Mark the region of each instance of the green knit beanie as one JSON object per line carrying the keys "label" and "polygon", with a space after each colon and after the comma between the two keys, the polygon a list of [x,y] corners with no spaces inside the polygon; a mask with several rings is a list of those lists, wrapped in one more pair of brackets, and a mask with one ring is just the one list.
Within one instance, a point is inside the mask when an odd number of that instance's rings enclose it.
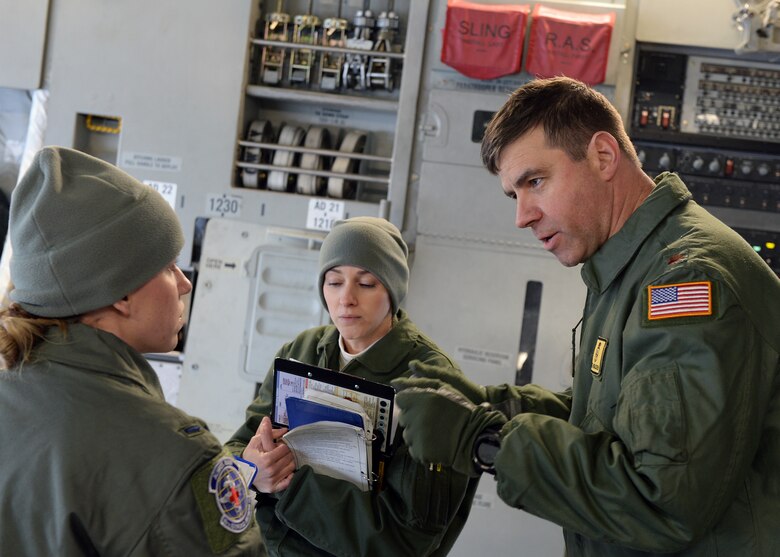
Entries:
{"label": "green knit beanie", "polygon": [[173,210],[160,194],[114,166],[84,153],[61,147],[45,147],[36,154],[28,170],[12,193],[9,227],[13,252],[10,267],[12,290],[9,297],[32,314],[43,317],[69,317],[110,305],[145,284],[178,256],[184,242],[181,226]]}
{"label": "green knit beanie", "polygon": [[373,217],[356,217],[336,222],[322,244],[320,255],[319,291],[323,306],[328,309],[323,293],[324,278],[327,271],[337,266],[344,265],[358,267],[370,272],[384,285],[390,296],[393,313],[396,313],[407,292],[409,276],[409,270],[407,262],[408,248],[399,231],[393,224],[384,219]]}

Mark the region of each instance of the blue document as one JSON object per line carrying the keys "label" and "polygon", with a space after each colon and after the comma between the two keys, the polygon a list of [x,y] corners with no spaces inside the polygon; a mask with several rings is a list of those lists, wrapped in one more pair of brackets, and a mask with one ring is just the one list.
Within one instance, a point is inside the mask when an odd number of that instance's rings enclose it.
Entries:
{"label": "blue document", "polygon": [[306,424],[323,421],[340,422],[359,427],[364,428],[363,418],[355,412],[322,404],[301,398],[288,397],[286,400],[287,412],[290,429]]}

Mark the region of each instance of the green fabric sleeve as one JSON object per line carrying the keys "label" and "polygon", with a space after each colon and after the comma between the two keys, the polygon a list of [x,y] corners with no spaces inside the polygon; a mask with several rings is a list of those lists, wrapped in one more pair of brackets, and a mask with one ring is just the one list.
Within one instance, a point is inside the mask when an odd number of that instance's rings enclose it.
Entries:
{"label": "green fabric sleeve", "polygon": [[209,492],[208,483],[215,462],[227,454],[210,451],[198,459],[198,469],[189,474],[184,474],[181,483],[175,487],[165,504],[155,516],[151,517],[148,535],[144,537],[132,555],[154,555],[159,557],[178,555],[219,555],[225,557],[263,557],[267,555],[257,523],[253,517],[247,527],[238,531],[230,531],[220,524],[221,515],[216,503],[214,494]]}
{"label": "green fabric sleeve", "polygon": [[511,418],[521,412],[526,412],[543,414],[567,420],[571,409],[571,394],[570,390],[560,393],[553,392],[536,385],[515,386],[506,384],[486,387],[487,399],[495,408]]}

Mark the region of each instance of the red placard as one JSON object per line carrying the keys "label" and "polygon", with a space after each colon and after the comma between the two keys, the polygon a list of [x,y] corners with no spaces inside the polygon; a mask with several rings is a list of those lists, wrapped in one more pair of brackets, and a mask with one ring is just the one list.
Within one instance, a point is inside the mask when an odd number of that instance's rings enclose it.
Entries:
{"label": "red placard", "polygon": [[531,5],[491,5],[466,2],[459,0],[449,0],[448,3],[441,55],[442,62],[469,77],[484,80],[520,72],[520,68],[527,20]]}
{"label": "red placard", "polygon": [[605,78],[611,36],[615,20],[615,13],[589,14],[564,11],[550,8],[537,4],[533,11],[525,71],[539,77],[565,76],[580,80],[591,85],[602,83]]}

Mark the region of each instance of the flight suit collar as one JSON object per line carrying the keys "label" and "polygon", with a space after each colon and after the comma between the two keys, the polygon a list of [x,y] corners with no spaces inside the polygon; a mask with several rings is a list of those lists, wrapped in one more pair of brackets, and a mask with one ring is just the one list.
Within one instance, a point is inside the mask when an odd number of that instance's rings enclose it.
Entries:
{"label": "flight suit collar", "polygon": [[602,294],[621,272],[655,228],[678,206],[693,197],[677,174],[664,172],[655,179],[656,185],[651,193],[640,206],[629,218],[620,230],[606,241],[596,253],[583,264],[581,273],[583,280],[588,288]]}
{"label": "flight suit collar", "polygon": [[146,393],[156,398],[165,398],[157,375],[143,355],[112,334],[80,323],[70,323],[64,333],[57,327],[50,327],[43,342],[36,347],[35,354],[36,359],[46,360],[66,365],[85,372],[107,375],[122,382],[136,385]]}
{"label": "flight suit collar", "polygon": [[318,366],[330,369],[334,369],[338,361],[338,344],[339,334],[338,329],[334,326],[327,326],[317,342],[316,350],[318,362]]}
{"label": "flight suit collar", "polygon": [[[348,364],[343,371],[349,373],[351,368],[356,366],[355,362],[376,374],[387,374],[394,373],[404,360],[408,359],[408,355],[412,348],[416,329],[412,326],[407,314],[403,309],[399,309],[394,319],[395,323],[389,332],[364,353],[358,356]],[[319,360],[331,363],[338,362],[338,342],[339,334],[337,329],[334,327],[322,336],[318,343],[317,348]]]}

